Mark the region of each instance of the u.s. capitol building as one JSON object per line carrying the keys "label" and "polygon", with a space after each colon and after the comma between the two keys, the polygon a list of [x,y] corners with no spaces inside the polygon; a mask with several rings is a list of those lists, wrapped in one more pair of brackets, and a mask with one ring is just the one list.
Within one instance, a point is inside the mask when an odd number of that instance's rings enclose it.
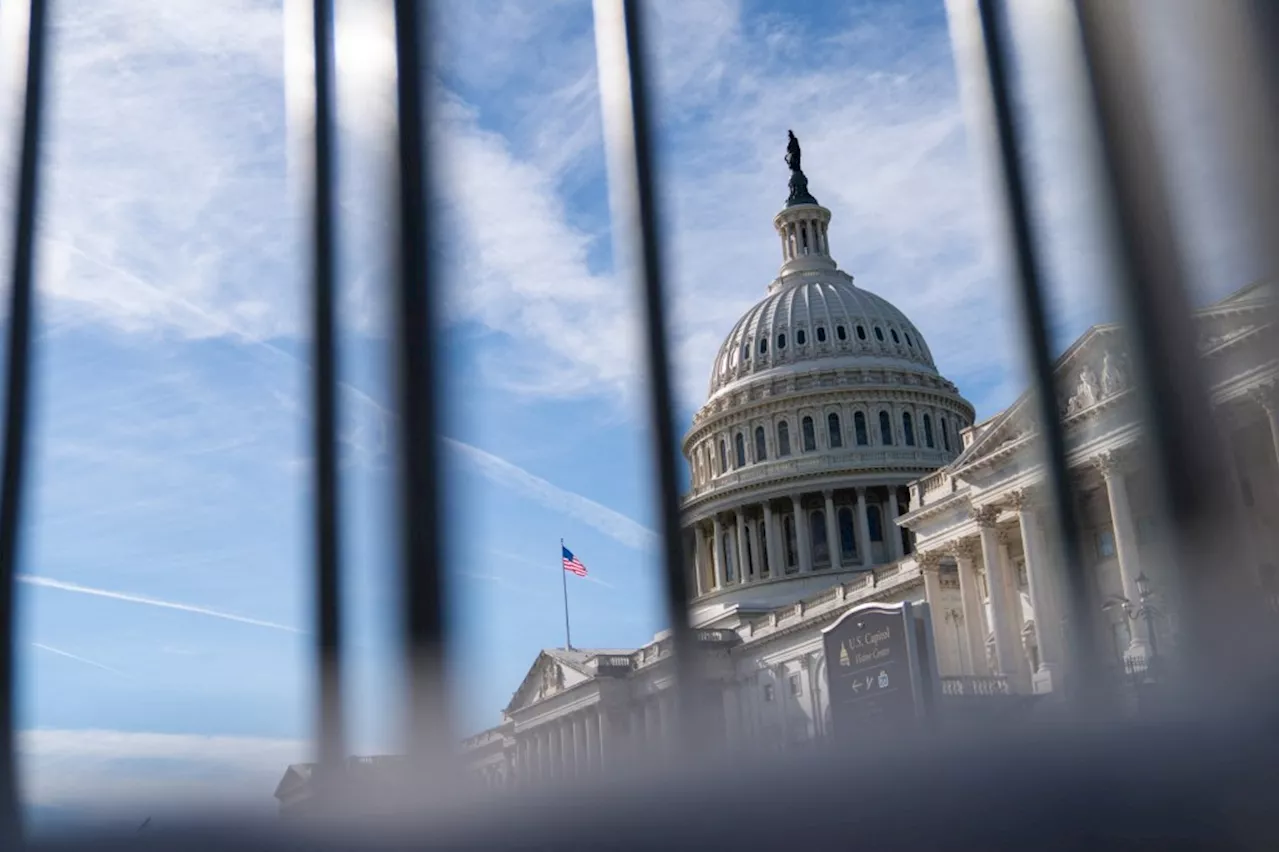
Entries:
{"label": "u.s. capitol building", "polygon": [[[1045,536],[1036,434],[1028,394],[995,416],[975,423],[973,407],[939,370],[924,335],[900,310],[838,268],[829,238],[831,212],[810,195],[793,139],[791,197],[774,219],[783,263],[764,296],[731,328],[711,367],[709,394],[682,443],[692,482],[681,509],[692,600],[688,611],[703,657],[699,665],[723,705],[723,732],[730,744],[780,750],[798,748],[832,735],[821,630],[860,603],[926,602],[942,696],[1038,696],[1050,701],[1064,674],[1060,574]],[[1097,612],[1096,630],[1110,643],[1118,671],[1143,665],[1157,639],[1162,653],[1177,653],[1177,602],[1165,601],[1156,620],[1130,617],[1139,602],[1166,589],[1144,478],[1134,466],[1133,448],[1142,436],[1120,330],[1111,325],[1091,327],[1057,360],[1060,402]],[[465,742],[467,763],[483,785],[500,786],[576,776],[668,750],[674,675],[668,636],[636,649],[545,649],[534,661],[497,725]],[[1234,478],[1262,587],[1274,599],[1276,562],[1276,290],[1266,281],[1197,312],[1196,321],[1219,420],[1238,459],[1266,459],[1264,465],[1238,463],[1223,474]],[[296,789],[305,771],[291,766]]]}

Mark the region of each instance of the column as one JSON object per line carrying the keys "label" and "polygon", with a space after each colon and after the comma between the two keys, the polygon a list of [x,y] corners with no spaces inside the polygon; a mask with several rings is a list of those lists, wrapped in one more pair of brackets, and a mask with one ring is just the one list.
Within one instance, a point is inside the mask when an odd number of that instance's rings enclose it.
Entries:
{"label": "column", "polygon": [[874,564],[872,554],[867,511],[866,488],[859,485],[856,489],[857,498],[856,511],[856,523],[857,541],[862,567],[867,570]]}
{"label": "column", "polygon": [[899,511],[897,485],[889,485],[888,490],[888,517],[882,519],[883,533],[890,541],[894,559],[901,559],[904,555],[901,529],[896,522]]}
{"label": "column", "polygon": [[835,570],[841,570],[841,556],[838,526],[833,498],[833,490],[823,490],[826,528],[826,535],[831,568]]}
{"label": "column", "polygon": [[973,675],[987,674],[985,646],[985,629],[983,621],[983,611],[978,586],[978,579],[974,559],[975,555],[972,540],[962,540],[953,544],[950,549],[956,560],[961,593],[964,634],[968,643],[967,654]]}
{"label": "column", "polygon": [[767,565],[770,578],[783,575],[779,556],[778,539],[775,521],[770,503],[766,501],[762,506],[766,537],[766,549]]}
{"label": "column", "polygon": [[726,579],[724,559],[723,536],[723,529],[719,517],[715,516],[713,520],[713,537],[712,546],[714,574],[714,588],[718,590],[726,587]]}
{"label": "column", "polygon": [[[941,555],[936,552],[918,553],[916,559],[924,582],[926,601],[929,605],[931,623],[934,637],[935,647],[942,643],[947,634],[944,630],[944,608],[942,602],[942,593],[939,574],[940,570]],[[957,649],[961,657],[963,657],[963,649]]]}
{"label": "column", "polygon": [[[1114,452],[1107,452],[1094,459],[1095,466],[1101,471],[1105,484],[1111,513],[1116,553],[1125,598],[1135,607],[1139,605],[1139,595],[1136,582],[1140,569],[1136,538],[1128,496],[1124,480],[1124,461]],[[1147,625],[1142,618],[1129,618],[1131,642],[1125,657],[1145,659],[1148,653]]]}
{"label": "column", "polygon": [[582,774],[586,767],[585,746],[582,728],[583,720],[580,714],[576,713],[569,719],[569,725],[571,746],[570,757],[571,776],[576,777]]}
{"label": "column", "polygon": [[798,573],[810,573],[812,569],[812,550],[810,542],[808,519],[805,515],[802,504],[802,495],[792,495],[792,500],[796,531],[796,538],[798,553]]}
{"label": "column", "polygon": [[585,738],[584,749],[586,756],[586,764],[589,771],[594,772],[599,769],[599,745],[598,716],[597,711],[591,710],[584,716],[584,734]]}
{"label": "column", "polygon": [[607,711],[603,708],[597,708],[597,720],[599,763],[602,770],[608,768],[608,756],[610,752],[607,750],[613,746],[608,741],[610,734],[609,718]]}
{"label": "column", "polygon": [[1253,389],[1250,394],[1251,398],[1261,407],[1264,412],[1270,428],[1273,440],[1273,447],[1280,459],[1280,428],[1277,421],[1276,385],[1270,382]]}
{"label": "column", "polygon": [[1011,530],[999,530],[997,554],[1004,582],[1002,602],[1008,609],[1011,633],[1014,643],[1015,655],[1012,661],[1014,668],[1010,675],[1015,676],[1021,691],[1030,691],[1032,674],[1023,639],[1023,629],[1026,623],[1018,583],[1017,570],[1010,552]]}
{"label": "column", "polygon": [[747,581],[748,573],[747,545],[745,515],[740,508],[736,513],[737,527],[737,546],[738,556],[736,561],[737,575],[737,582],[744,585]]}
{"label": "column", "polygon": [[695,524],[694,528],[695,540],[695,571],[698,596],[704,594],[708,591],[705,574],[706,564],[706,543],[705,534],[700,524]]}
{"label": "column", "polygon": [[1033,691],[1038,693],[1051,692],[1061,685],[1059,667],[1062,660],[1059,627],[1060,623],[1052,593],[1054,579],[1050,574],[1051,569],[1040,546],[1038,524],[1031,502],[1031,495],[1024,491],[1013,494],[1014,507],[1017,512],[1027,570],[1029,590],[1033,608],[1039,663],[1037,670],[1033,675]]}
{"label": "column", "polygon": [[998,553],[998,535],[995,526],[996,510],[992,507],[985,507],[971,514],[980,527],[980,542],[983,562],[987,573],[990,599],[990,608],[998,673],[1007,676],[1011,682],[1016,681],[1018,670],[1016,654],[1019,653],[1006,593],[1006,577]]}

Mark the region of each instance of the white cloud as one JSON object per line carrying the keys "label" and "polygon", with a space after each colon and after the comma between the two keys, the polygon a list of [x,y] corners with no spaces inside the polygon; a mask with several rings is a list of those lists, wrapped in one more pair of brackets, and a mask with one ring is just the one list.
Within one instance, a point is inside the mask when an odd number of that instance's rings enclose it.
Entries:
{"label": "white cloud", "polygon": [[173,808],[238,805],[261,809],[273,806],[272,793],[288,764],[309,760],[310,745],[303,740],[85,729],[81,730],[37,729],[18,732],[18,747],[21,758],[23,798],[26,804],[75,808],[83,812],[106,811],[136,813],[138,822],[151,813]]}

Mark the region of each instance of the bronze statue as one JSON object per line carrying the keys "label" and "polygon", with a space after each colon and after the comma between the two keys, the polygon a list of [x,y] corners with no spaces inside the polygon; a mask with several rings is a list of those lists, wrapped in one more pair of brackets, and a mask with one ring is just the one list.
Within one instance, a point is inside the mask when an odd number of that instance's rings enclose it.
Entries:
{"label": "bronze statue", "polygon": [[790,171],[797,172],[801,171],[801,150],[798,140],[793,131],[788,130],[789,140],[785,159]]}

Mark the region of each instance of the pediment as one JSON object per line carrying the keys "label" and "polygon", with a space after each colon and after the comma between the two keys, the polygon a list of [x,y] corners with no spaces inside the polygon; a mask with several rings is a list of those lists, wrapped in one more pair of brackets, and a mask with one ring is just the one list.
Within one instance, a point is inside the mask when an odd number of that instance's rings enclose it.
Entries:
{"label": "pediment", "polygon": [[575,651],[567,652],[543,650],[538,656],[512,697],[506,712],[514,712],[552,697],[585,681],[591,679],[592,675],[585,667],[585,660],[579,662],[571,657],[583,656],[582,652]]}

